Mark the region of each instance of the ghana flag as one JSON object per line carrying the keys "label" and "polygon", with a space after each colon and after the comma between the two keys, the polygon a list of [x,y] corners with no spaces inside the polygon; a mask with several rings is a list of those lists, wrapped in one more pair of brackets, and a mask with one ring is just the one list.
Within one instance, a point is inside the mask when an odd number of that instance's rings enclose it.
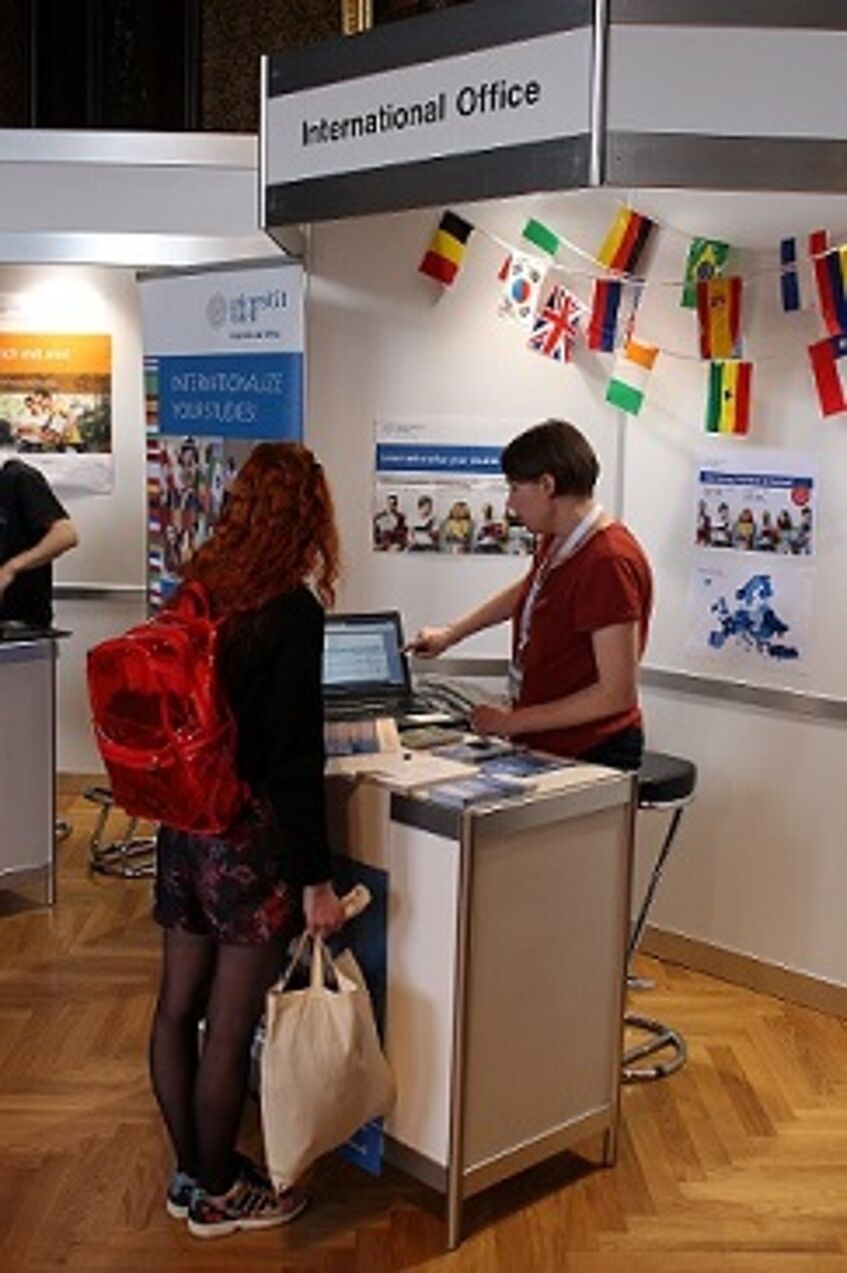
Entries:
{"label": "ghana flag", "polygon": [[458,215],[451,211],[446,211],[442,216],[437,230],[428,250],[418,267],[420,272],[448,287],[454,280],[462,262],[468,240],[474,227]]}
{"label": "ghana flag", "polygon": [[748,431],[752,366],[750,362],[737,361],[711,362],[709,377],[709,389],[706,418],[706,431],[712,433],[746,435]]}

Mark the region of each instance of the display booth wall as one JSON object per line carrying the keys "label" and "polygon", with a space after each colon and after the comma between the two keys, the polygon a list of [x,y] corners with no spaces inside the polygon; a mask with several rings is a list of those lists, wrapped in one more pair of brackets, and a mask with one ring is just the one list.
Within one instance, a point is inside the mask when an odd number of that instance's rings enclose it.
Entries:
{"label": "display booth wall", "polygon": [[[370,550],[375,421],[393,419],[467,421],[513,420],[515,430],[551,415],[568,417],[586,431],[602,459],[601,501],[627,521],[651,553],[656,575],[656,617],[645,666],[720,678],[723,674],[687,647],[697,460],[728,454],[745,468],[758,448],[800,451],[818,466],[821,488],[816,516],[819,533],[804,665],[733,671],[760,686],[787,685],[801,696],[844,698],[847,602],[839,582],[847,565],[844,486],[847,432],[841,418],[821,420],[805,347],[822,334],[814,312],[782,315],[776,274],[751,281],[745,292],[745,355],[756,363],[751,431],[748,439],[713,439],[704,434],[706,371],[698,356],[695,315],[678,307],[678,290],[647,287],[638,316],[638,336],[662,347],[639,418],[623,417],[604,403],[613,358],[579,348],[571,366],[557,365],[526,349],[527,331],[498,316],[498,267],[532,215],[590,253],[597,248],[625,192],[604,191],[456,207],[482,232],[474,232],[457,282],[445,292],[416,271],[439,217],[436,209],[317,225],[311,231],[307,312],[308,438],[324,458],[336,489],[345,556],[342,604],[351,610],[398,605],[409,631],[456,616],[519,575],[526,563],[516,559],[397,555]],[[841,986],[847,985],[847,939],[840,915],[847,874],[842,852],[846,821],[839,788],[847,765],[847,733],[842,723],[649,686],[644,692],[648,746],[689,756],[700,768],[699,789],[653,913],[656,928]],[[826,225],[835,233],[845,219],[842,200],[688,193],[675,204],[656,194],[636,197],[634,205],[663,224],[649,264],[647,279],[679,279],[690,235],[723,237],[743,250],[741,273],[772,264],[780,237]],[[456,654],[506,657],[506,628],[467,642]],[[575,272],[559,279],[588,302],[592,267],[561,252]],[[639,875],[655,847],[654,832],[640,828]]]}
{"label": "display booth wall", "polygon": [[113,454],[112,489],[108,493],[86,494],[61,490],[57,492],[80,531],[80,546],[59,560],[53,570],[58,591],[54,622],[73,634],[61,643],[58,670],[58,770],[96,773],[101,767],[90,733],[84,678],[85,651],[91,644],[141,618],[144,610],[145,554],[145,488],[141,342],[137,288],[134,271],[81,266],[6,266],[0,267],[0,297],[21,314],[2,318],[4,329],[45,333],[96,332],[112,336],[112,434]]}

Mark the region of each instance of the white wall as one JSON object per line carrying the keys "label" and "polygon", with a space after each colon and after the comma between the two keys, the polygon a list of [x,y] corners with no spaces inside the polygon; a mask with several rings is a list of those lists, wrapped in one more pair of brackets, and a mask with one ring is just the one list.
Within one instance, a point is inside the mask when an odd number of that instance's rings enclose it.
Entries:
{"label": "white wall", "polygon": [[[526,561],[420,555],[416,558],[371,552],[370,531],[374,420],[382,418],[454,419],[458,423],[487,416],[511,422],[513,433],[546,417],[569,411],[591,437],[604,466],[600,498],[613,505],[617,426],[601,401],[606,390],[594,358],[580,353],[577,366],[558,366],[526,349],[527,330],[496,315],[500,286],[496,278],[506,250],[480,235],[473,237],[458,283],[441,297],[439,286],[416,271],[439,217],[431,210],[314,227],[310,244],[307,313],[307,436],[326,464],[336,491],[345,557],[341,605],[353,609],[395,605],[403,612],[406,630],[456,617],[523,572]],[[519,206],[479,205],[472,217],[493,232],[519,238],[525,201]],[[504,628],[469,640],[462,653],[506,656],[508,631]],[[479,442],[497,441],[482,435]]]}
{"label": "white wall", "polygon": [[[461,558],[416,560],[373,554],[368,543],[374,419],[381,416],[512,417],[518,426],[552,414],[568,416],[590,435],[606,470],[602,499],[613,507],[617,478],[625,483],[624,515],[647,546],[657,568],[657,611],[648,663],[684,669],[693,462],[703,449],[704,369],[697,359],[695,317],[678,309],[672,292],[646,294],[640,334],[693,356],[688,361],[659,358],[646,411],[627,425],[623,453],[618,450],[620,422],[603,401],[611,360],[582,351],[573,367],[554,367],[523,348],[522,333],[496,315],[500,246],[475,236],[456,285],[436,302],[437,287],[415,272],[440,209],[319,226],[312,231],[307,329],[309,439],[325,461],[335,486],[347,559],[342,604],[353,608],[398,604],[410,629],[463,612],[523,567],[518,563]],[[691,756],[701,769],[698,799],[687,817],[652,918],[661,927],[835,982],[847,985],[847,930],[840,915],[847,888],[844,805],[838,788],[847,763],[847,729],[837,724],[803,721],[768,711],[654,691],[644,695],[649,746]],[[844,697],[847,593],[839,583],[847,566],[844,531],[847,433],[842,421],[820,421],[804,349],[819,331],[813,316],[781,316],[776,278],[748,290],[749,355],[757,359],[752,445],[810,450],[818,457],[824,479],[815,630],[809,672],[799,685]],[[688,235],[704,234],[773,254],[781,235],[847,224],[844,201],[790,196],[729,197],[689,194],[637,196],[635,205],[684,233],[663,232],[650,269],[654,277],[679,277]],[[516,245],[527,216],[534,215],[588,250],[597,249],[616,207],[616,195],[605,192],[459,207],[472,221]],[[505,629],[456,651],[503,656]],[[640,885],[659,830],[645,816],[639,851]],[[587,299],[591,268],[573,257],[572,289]]]}

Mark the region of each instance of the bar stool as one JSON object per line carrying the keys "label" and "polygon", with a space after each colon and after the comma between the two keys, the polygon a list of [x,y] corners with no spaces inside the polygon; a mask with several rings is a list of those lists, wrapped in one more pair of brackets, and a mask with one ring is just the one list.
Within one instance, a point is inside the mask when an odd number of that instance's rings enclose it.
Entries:
{"label": "bar stool", "polygon": [[[696,765],[686,759],[658,752],[645,752],[637,777],[637,809],[670,813],[671,817],[662,845],[654,864],[640,909],[632,928],[627,951],[627,986],[633,989],[648,989],[650,984],[632,976],[631,969],[653,901],[677,833],[685,806],[693,800],[697,777]],[[672,1074],[684,1064],[687,1054],[685,1039],[678,1031],[652,1018],[628,1012],[624,1016],[625,1026],[640,1031],[646,1037],[624,1052],[622,1076],[625,1082],[649,1081]]]}
{"label": "bar stool", "polygon": [[[94,785],[83,792],[84,798],[98,806],[99,810],[96,822],[89,841],[89,869],[94,873],[129,879],[153,876],[155,872],[155,835],[136,836],[138,818],[124,813],[115,805],[111,789]],[[104,844],[107,823],[113,810],[126,819],[122,834]]]}

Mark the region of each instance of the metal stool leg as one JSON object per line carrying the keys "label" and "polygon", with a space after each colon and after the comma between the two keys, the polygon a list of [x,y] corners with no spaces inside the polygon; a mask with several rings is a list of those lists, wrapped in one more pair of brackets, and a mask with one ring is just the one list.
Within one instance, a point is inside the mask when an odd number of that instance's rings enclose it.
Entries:
{"label": "metal stool leg", "polygon": [[101,787],[91,787],[84,792],[84,797],[99,806],[99,812],[89,842],[89,868],[93,873],[115,876],[126,879],[148,877],[155,874],[155,836],[136,836],[138,817],[128,816],[123,835],[104,844],[107,823],[111,813],[116,808],[110,789]]}
{"label": "metal stool leg", "polygon": [[[642,1032],[647,1037],[625,1050],[622,1061],[622,1078],[625,1083],[645,1082],[668,1076],[681,1068],[687,1058],[687,1048],[684,1038],[679,1032],[652,1018],[626,1011],[624,1018],[626,1027]],[[653,985],[649,980],[633,977],[631,973],[632,962],[639,946],[656,891],[662,878],[683,812],[684,805],[678,803],[674,808],[672,817],[653,868],[645,895],[631,931],[627,952],[627,984],[629,989],[647,989]],[[653,1058],[651,1065],[644,1063]]]}

